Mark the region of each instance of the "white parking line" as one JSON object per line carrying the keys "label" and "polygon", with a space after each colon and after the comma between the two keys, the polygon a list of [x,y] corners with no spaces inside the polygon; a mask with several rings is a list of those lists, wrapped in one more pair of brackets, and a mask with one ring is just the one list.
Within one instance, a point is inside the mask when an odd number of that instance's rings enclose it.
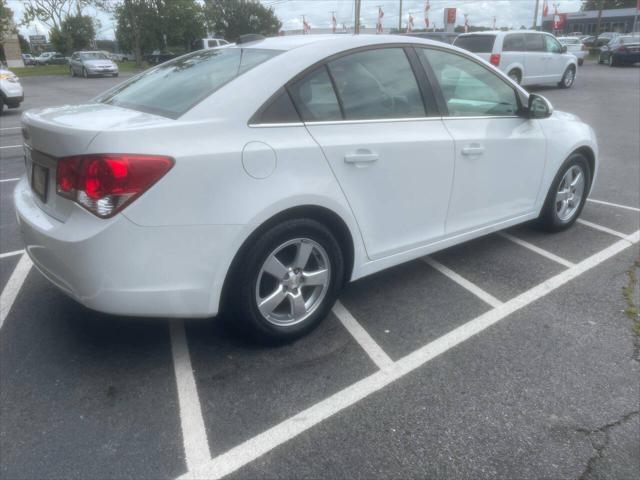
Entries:
{"label": "white parking line", "polygon": [[538,254],[547,258],[568,268],[572,268],[575,264],[561,257],[539,247],[517,237],[505,232],[499,232],[498,234],[503,237],[513,242]]}
{"label": "white parking line", "polygon": [[444,265],[429,257],[423,257],[423,261],[461,286],[466,289],[491,306],[495,308],[503,304],[503,302],[498,299],[463,277]]}
{"label": "white parking line", "polygon": [[21,127],[19,126],[15,127],[6,127],[0,128],[0,131],[13,130],[21,129]]}
{"label": "white parking line", "polygon": [[342,304],[340,301],[336,301],[332,311],[349,332],[377,366],[382,370],[393,364],[392,360]]}
{"label": "white parking line", "polygon": [[587,201],[590,202],[594,203],[599,204],[625,209],[637,212],[640,212],[640,208],[633,207],[605,201],[588,198]]}
{"label": "white parking line", "polygon": [[620,238],[626,238],[627,235],[623,233],[617,231],[604,226],[587,221],[586,220],[578,219],[577,222],[588,227],[601,231]]}
{"label": "white parking line", "polygon": [[8,182],[12,182],[20,180],[20,177],[18,177],[16,178],[0,179],[0,183]]}
{"label": "white parking line", "polygon": [[186,465],[189,470],[195,469],[210,460],[211,456],[199,398],[190,357],[183,321],[171,321],[170,326],[171,345],[177,388]]}
{"label": "white parking line", "polygon": [[198,469],[187,472],[179,479],[218,479],[233,472],[323,421],[401,378],[429,361],[481,332],[517,311],[550,293],[629,247],[640,239],[639,230],[546,281],[442,336],[394,363],[387,369],[378,371],[292,417],[216,457]]}
{"label": "white parking line", "polygon": [[23,147],[23,145],[21,144],[19,145],[14,145],[4,146],[0,146],[0,149],[5,149],[14,148]]}
{"label": "white parking line", "polygon": [[14,302],[33,264],[28,255],[23,254],[2,291],[0,295],[0,330],[2,327],[5,320],[10,312]]}
{"label": "white parking line", "polygon": [[0,259],[17,255],[22,254],[26,251],[22,250],[17,250],[15,251],[6,252],[1,254],[0,255]]}

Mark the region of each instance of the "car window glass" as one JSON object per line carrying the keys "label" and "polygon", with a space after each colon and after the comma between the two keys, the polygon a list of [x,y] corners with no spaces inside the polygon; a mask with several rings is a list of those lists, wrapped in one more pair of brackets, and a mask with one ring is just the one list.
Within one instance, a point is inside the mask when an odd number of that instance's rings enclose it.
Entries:
{"label": "car window glass", "polygon": [[178,58],[150,69],[102,95],[97,100],[104,103],[174,118],[178,117],[228,82],[250,69],[282,52],[276,50],[241,48],[201,50]]}
{"label": "car window glass", "polygon": [[544,42],[543,35],[534,33],[525,34],[526,51],[531,52],[541,52],[545,51],[545,46]]}
{"label": "car window glass", "polygon": [[432,68],[439,83],[449,111],[449,115],[454,117],[467,116],[495,116],[514,115],[520,110],[515,90],[503,80],[486,68],[472,60],[456,54],[436,50],[420,49],[421,54],[425,56]]}
{"label": "car window glass", "polygon": [[492,53],[496,36],[488,34],[470,34],[468,35],[463,35],[456,38],[453,44],[458,47],[474,53]]}
{"label": "car window glass", "polygon": [[385,48],[364,51],[348,55],[329,62],[328,66],[335,83],[339,98],[342,103],[345,119],[349,120],[422,117],[426,115],[418,85],[404,50],[400,48]]}
{"label": "car window glass", "polygon": [[291,95],[304,121],[321,121],[342,120],[342,116],[337,98],[332,83],[325,66],[323,65],[289,87]]}
{"label": "car window glass", "polygon": [[282,88],[275,96],[275,98],[269,100],[265,106],[250,120],[249,124],[267,124],[290,123],[297,123],[301,121],[298,114],[286,89]]}
{"label": "car window glass", "polygon": [[546,51],[552,53],[560,53],[561,51],[561,46],[558,41],[554,38],[548,35],[544,35],[545,44],[546,48]]}
{"label": "car window glass", "polygon": [[520,34],[510,34],[505,37],[503,45],[503,51],[508,52],[508,51],[515,52],[521,52],[525,51],[525,47],[524,36]]}

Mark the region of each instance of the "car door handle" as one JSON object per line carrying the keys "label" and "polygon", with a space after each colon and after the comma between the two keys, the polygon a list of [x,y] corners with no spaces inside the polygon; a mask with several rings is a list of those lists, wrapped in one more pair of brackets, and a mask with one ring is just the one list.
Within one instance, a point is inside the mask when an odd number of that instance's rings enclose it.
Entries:
{"label": "car door handle", "polygon": [[477,145],[472,145],[474,146],[469,146],[462,148],[461,152],[463,156],[468,156],[481,155],[484,153],[485,149],[484,147]]}
{"label": "car door handle", "polygon": [[344,157],[344,162],[352,164],[368,164],[373,163],[379,160],[379,156],[372,152],[355,152],[357,153],[347,154]]}

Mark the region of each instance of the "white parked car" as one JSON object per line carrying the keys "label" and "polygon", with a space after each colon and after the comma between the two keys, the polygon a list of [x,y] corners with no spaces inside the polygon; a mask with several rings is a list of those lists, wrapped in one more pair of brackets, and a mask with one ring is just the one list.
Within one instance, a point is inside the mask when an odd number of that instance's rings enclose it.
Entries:
{"label": "white parked car", "polygon": [[215,48],[223,46],[229,45],[229,42],[223,39],[219,38],[206,38],[198,41],[198,49],[202,49]]}
{"label": "white parked car", "polygon": [[9,108],[18,108],[24,99],[24,93],[22,85],[21,85],[18,77],[12,72],[8,70],[0,68],[0,115],[4,110],[5,106]]}
{"label": "white parked car", "polygon": [[455,41],[454,45],[472,52],[491,63],[509,76],[513,80],[521,85],[548,84],[556,84],[562,88],[570,88],[574,83],[577,70],[577,58],[571,53],[567,53],[567,47],[563,46],[553,35],[543,32],[518,30],[505,32],[499,31],[480,32],[460,35]]}
{"label": "white parked car", "polygon": [[308,332],[329,312],[343,284],[465,241],[533,219],[552,232],[570,227],[579,215],[596,176],[598,150],[593,130],[570,113],[555,112],[542,96],[530,94],[488,64],[458,48],[418,38],[377,35],[310,35],[272,38],[189,54],[147,71],[110,90],[88,104],[28,111],[22,119],[28,173],[16,186],[14,200],[27,251],[40,271],[53,283],[89,308],[116,314],[171,317],[209,317],[227,309],[227,317],[263,339],[288,340]]}
{"label": "white parked car", "polygon": [[578,60],[578,64],[579,66],[583,65],[586,56],[588,52],[587,47],[581,42],[580,38],[574,37],[558,37],[557,39],[562,45],[566,46],[568,53],[575,55]]}

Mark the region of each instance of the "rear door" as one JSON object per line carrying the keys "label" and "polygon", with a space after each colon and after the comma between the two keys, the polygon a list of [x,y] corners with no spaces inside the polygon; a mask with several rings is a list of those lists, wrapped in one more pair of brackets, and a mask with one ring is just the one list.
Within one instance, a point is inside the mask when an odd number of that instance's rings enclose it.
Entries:
{"label": "rear door", "polygon": [[525,70],[525,63],[524,59],[525,55],[525,41],[524,34],[520,33],[509,33],[504,36],[503,40],[500,64],[502,70],[508,74],[514,70],[520,72],[520,84],[526,75]]}
{"label": "rear door", "polygon": [[359,50],[323,64],[288,88],[311,135],[321,147],[348,201],[360,228],[369,257],[376,259],[418,246],[443,235],[454,165],[452,140],[437,113],[431,90],[425,90],[426,78],[414,51],[400,47]]}
{"label": "rear door", "polygon": [[533,212],[539,191],[545,164],[545,153],[546,140],[537,121],[518,116],[520,102],[513,86],[487,67],[472,59],[456,53],[432,49],[419,49],[431,70],[434,82],[440,85],[445,108],[448,112],[444,120],[445,126],[455,140],[455,174],[446,226],[446,235],[462,233],[519,217]]}
{"label": "rear door", "polygon": [[546,82],[546,65],[550,54],[547,53],[543,35],[538,33],[525,33],[525,44],[526,48],[525,57],[525,69],[526,71],[524,84],[533,84],[538,82],[542,83]]}
{"label": "rear door", "polygon": [[496,35],[490,34],[469,34],[460,36],[454,41],[454,45],[477,55],[488,62],[490,61],[491,54],[494,53],[494,46],[496,39]]}

